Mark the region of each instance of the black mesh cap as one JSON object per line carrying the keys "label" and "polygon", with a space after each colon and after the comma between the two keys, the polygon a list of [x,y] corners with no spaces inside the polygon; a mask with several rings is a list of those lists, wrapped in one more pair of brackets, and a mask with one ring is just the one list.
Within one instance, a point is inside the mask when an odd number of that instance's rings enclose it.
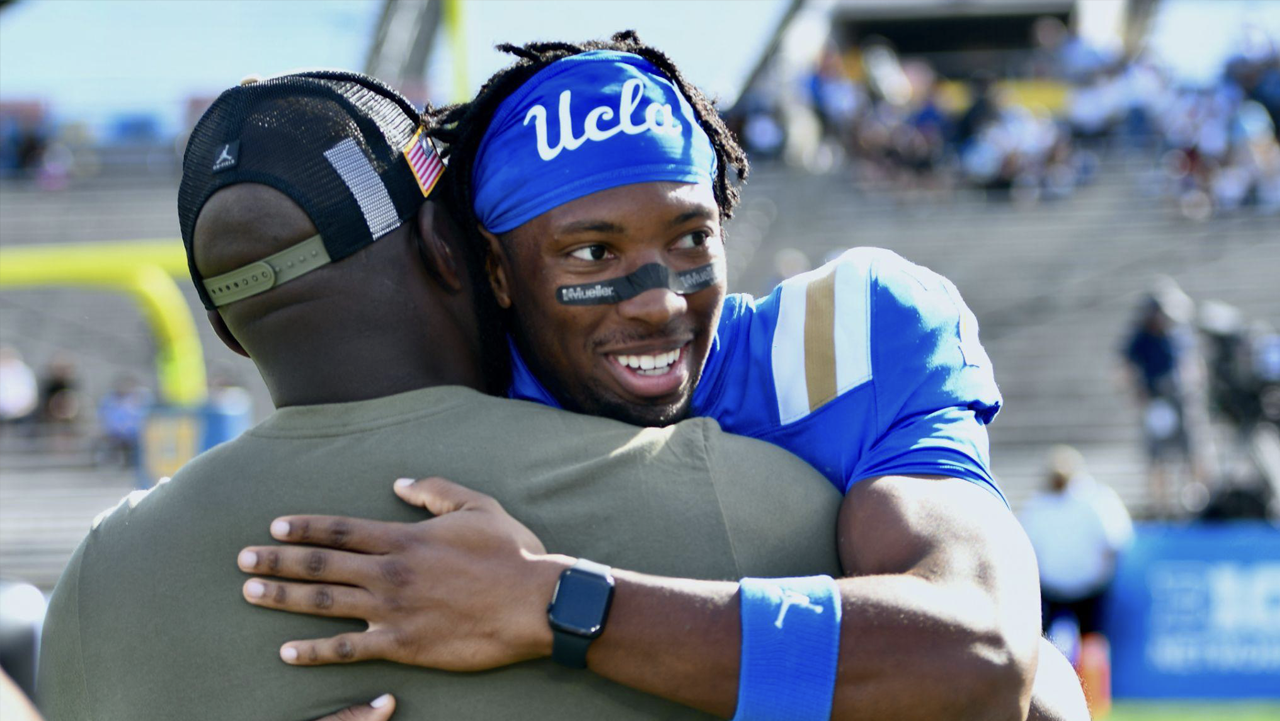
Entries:
{"label": "black mesh cap", "polygon": [[330,258],[336,263],[398,227],[419,208],[443,168],[420,131],[418,110],[397,92],[369,76],[337,71],[312,71],[275,77],[232,88],[222,93],[195,126],[185,153],[178,202],[180,226],[192,277],[205,308],[214,308],[195,263],[192,243],[197,217],[210,196],[222,187],[245,182],[266,184],[286,194],[306,212],[317,228]]}

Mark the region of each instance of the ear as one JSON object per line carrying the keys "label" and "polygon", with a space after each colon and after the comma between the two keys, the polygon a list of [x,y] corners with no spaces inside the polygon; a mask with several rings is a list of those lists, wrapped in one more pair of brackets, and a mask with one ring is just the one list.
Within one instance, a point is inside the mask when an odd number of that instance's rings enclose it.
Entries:
{"label": "ear", "polygon": [[465,288],[451,244],[457,237],[452,221],[447,212],[436,203],[428,201],[421,206],[416,217],[418,236],[424,260],[428,266],[428,271],[448,290],[454,293],[462,292]]}
{"label": "ear", "polygon": [[247,358],[251,358],[248,353],[234,336],[219,313],[215,310],[209,310],[207,314],[208,319],[218,337],[224,344],[227,348],[236,353]]}
{"label": "ear", "polygon": [[512,308],[511,291],[508,276],[509,262],[501,240],[477,223],[477,228],[487,241],[488,251],[486,255],[485,266],[492,290],[499,305],[504,309]]}

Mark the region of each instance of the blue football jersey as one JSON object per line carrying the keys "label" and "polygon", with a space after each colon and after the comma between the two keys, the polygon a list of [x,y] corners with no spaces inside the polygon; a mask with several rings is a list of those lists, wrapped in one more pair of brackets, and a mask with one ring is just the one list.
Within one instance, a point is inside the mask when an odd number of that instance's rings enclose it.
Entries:
{"label": "blue football jersey", "polygon": [[[1002,404],[988,356],[979,343],[977,322],[950,281],[883,248],[854,248],[816,270],[790,278],[761,300],[740,293],[727,297],[707,361],[693,397],[692,414],[716,419],[724,430],[774,443],[805,459],[843,492],[860,479],[897,474],[936,475],[971,480],[1005,500],[991,473],[986,427]],[[513,346],[513,397],[558,406],[529,370]]]}

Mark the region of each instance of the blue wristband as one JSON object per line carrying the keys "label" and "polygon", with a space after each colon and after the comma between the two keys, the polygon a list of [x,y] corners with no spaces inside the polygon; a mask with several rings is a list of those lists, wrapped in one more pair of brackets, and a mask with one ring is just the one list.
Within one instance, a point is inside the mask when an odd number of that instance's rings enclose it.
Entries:
{"label": "blue wristband", "polygon": [[737,710],[733,721],[827,721],[831,714],[840,640],[841,605],[838,587],[831,577],[823,575],[802,578],[742,579],[740,583],[740,604],[742,631],[742,648]]}

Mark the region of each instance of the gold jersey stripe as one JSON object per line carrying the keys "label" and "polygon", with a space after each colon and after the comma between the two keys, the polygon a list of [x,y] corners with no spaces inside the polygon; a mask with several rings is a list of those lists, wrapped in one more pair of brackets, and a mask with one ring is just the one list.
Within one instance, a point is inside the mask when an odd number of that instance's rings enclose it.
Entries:
{"label": "gold jersey stripe", "polygon": [[806,311],[804,325],[804,363],[810,413],[837,397],[836,353],[835,348],[835,267],[833,263],[826,273],[810,281],[806,289]]}

